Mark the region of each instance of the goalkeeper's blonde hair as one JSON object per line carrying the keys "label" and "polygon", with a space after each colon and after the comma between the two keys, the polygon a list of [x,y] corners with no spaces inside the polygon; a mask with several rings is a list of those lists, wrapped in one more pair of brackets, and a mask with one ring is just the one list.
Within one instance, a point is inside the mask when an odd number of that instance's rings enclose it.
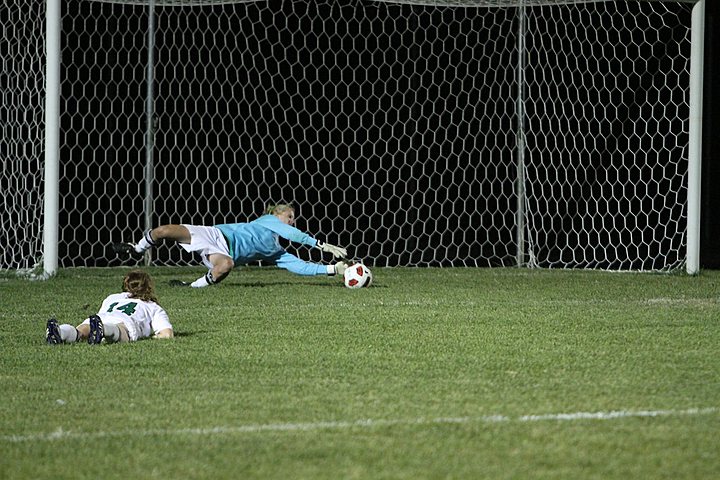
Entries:
{"label": "goalkeeper's blonde hair", "polygon": [[267,207],[266,212],[268,214],[277,215],[289,210],[295,211],[295,208],[291,204],[281,203],[282,204],[271,205]]}

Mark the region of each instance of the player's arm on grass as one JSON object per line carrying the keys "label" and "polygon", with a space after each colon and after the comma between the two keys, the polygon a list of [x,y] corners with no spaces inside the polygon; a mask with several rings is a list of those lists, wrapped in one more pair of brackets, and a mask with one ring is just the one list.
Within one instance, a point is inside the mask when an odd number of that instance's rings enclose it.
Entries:
{"label": "player's arm on grass", "polygon": [[169,339],[174,338],[174,333],[173,329],[169,328],[167,328],[157,332],[153,337],[153,338],[158,339]]}
{"label": "player's arm on grass", "polygon": [[162,308],[158,307],[157,311],[154,313],[152,323],[154,333],[153,338],[158,339],[167,339],[174,338],[174,331],[170,322],[166,311]]}

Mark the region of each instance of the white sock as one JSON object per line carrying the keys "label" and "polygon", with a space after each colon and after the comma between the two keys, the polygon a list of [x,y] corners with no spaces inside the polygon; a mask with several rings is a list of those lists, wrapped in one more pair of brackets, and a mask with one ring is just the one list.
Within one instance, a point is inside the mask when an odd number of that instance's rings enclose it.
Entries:
{"label": "white sock", "polygon": [[213,278],[212,273],[209,271],[207,274],[197,279],[196,281],[192,282],[190,286],[194,288],[200,288],[208,286],[214,284],[215,282]]}
{"label": "white sock", "polygon": [[146,241],[143,237],[134,247],[136,252],[139,253],[144,253],[147,249],[151,248],[150,247],[149,243],[148,245]]}
{"label": "white sock", "polygon": [[73,343],[79,340],[79,336],[77,329],[73,325],[67,324],[61,324],[59,327],[60,336],[63,343]]}
{"label": "white sock", "polygon": [[111,343],[120,341],[120,330],[117,324],[107,323],[103,323],[104,337],[107,340],[105,341]]}
{"label": "white sock", "polygon": [[134,246],[136,252],[143,253],[150,248],[155,245],[155,242],[151,241],[150,232],[151,231],[147,231],[143,236],[139,242]]}
{"label": "white sock", "polygon": [[190,286],[194,288],[200,288],[205,287],[209,285],[205,276],[203,276],[196,280],[197,281],[192,282]]}

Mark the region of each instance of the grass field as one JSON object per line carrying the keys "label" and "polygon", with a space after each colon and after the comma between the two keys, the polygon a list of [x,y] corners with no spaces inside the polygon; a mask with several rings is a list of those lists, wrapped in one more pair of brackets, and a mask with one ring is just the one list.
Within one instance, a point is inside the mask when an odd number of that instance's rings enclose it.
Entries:
{"label": "grass field", "polygon": [[698,276],[503,269],[375,269],[375,284],[367,290],[347,290],[335,278],[301,278],[273,268],[241,268],[219,286],[199,290],[168,287],[169,278],[196,279],[201,269],[150,268],[178,336],[172,341],[146,340],[133,344],[45,346],[44,323],[51,314],[73,325],[96,310],[106,294],[118,291],[125,268],[109,269],[67,269],[47,283],[0,278],[0,479],[78,478],[343,479],[491,478],[644,479],[703,479],[720,478],[720,272],[707,271]]}

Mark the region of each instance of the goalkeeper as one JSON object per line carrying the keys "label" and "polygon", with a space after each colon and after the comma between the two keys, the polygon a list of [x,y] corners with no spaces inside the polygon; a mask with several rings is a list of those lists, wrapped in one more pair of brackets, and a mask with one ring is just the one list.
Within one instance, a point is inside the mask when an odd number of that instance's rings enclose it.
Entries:
{"label": "goalkeeper", "polygon": [[112,245],[116,253],[140,254],[151,248],[164,239],[176,241],[186,251],[200,253],[203,263],[210,271],[190,284],[181,281],[180,284],[198,288],[216,284],[223,280],[236,265],[242,265],[256,261],[268,262],[298,275],[342,275],[347,267],[346,263],[342,261],[329,265],[307,262],[285,251],[279,243],[279,238],[317,248],[338,258],[345,258],[347,254],[346,249],[322,242],[294,227],[295,217],[295,208],[288,204],[278,204],[268,208],[266,214],[248,223],[221,224],[213,226],[179,225],[162,225],[146,232],[136,245],[124,243]]}

